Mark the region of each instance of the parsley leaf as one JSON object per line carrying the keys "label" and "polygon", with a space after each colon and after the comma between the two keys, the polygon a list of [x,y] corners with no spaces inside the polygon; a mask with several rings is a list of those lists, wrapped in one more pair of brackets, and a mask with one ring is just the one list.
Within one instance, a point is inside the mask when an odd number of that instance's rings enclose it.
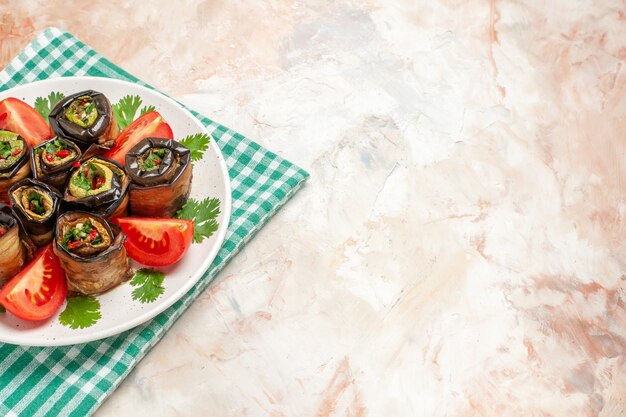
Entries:
{"label": "parsley leaf", "polygon": [[140,116],[142,116],[147,113],[155,110],[155,106],[151,105],[147,106],[144,106],[140,111]]}
{"label": "parsley leaf", "polygon": [[47,98],[41,97],[37,97],[35,100],[34,107],[44,119],[47,123],[49,114],[56,104],[64,98],[65,98],[65,94],[58,92],[51,92]]}
{"label": "parsley leaf", "polygon": [[66,307],[59,317],[60,323],[73,329],[92,327],[101,317],[100,308],[100,303],[95,297],[81,295],[68,298]]}
{"label": "parsley leaf", "polygon": [[6,313],[6,310],[4,306],[0,304],[0,313]]}
{"label": "parsley leaf", "polygon": [[1,143],[0,141],[0,156],[5,159],[9,157],[11,155],[12,151],[11,145],[10,142],[6,141],[2,141]]}
{"label": "parsley leaf", "polygon": [[117,103],[112,105],[113,112],[118,125],[120,130],[124,130],[126,127],[132,123],[138,110],[142,103],[141,97],[134,95],[136,96],[126,95]]}
{"label": "parsley leaf", "polygon": [[204,239],[209,237],[218,230],[217,218],[220,213],[220,202],[218,198],[206,198],[200,201],[190,198],[184,206],[177,212],[176,217],[180,219],[194,220],[194,234],[193,241],[200,244]]}
{"label": "parsley leaf", "polygon": [[130,285],[136,287],[132,292],[132,296],[133,300],[137,300],[143,303],[153,302],[163,293],[165,289],[162,284],[165,277],[164,273],[153,269],[143,268],[135,272],[134,278],[130,281]]}
{"label": "parsley leaf", "polygon": [[211,136],[207,134],[203,133],[198,133],[200,134],[190,135],[180,140],[180,143],[191,151],[191,160],[196,161],[201,159],[204,153],[208,149],[208,145],[211,140]]}

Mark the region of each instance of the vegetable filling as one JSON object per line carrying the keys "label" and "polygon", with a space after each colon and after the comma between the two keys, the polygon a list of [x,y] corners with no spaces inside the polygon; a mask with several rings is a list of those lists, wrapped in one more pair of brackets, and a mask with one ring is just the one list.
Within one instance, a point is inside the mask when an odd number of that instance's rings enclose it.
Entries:
{"label": "vegetable filling", "polygon": [[78,223],[67,231],[61,239],[61,245],[69,250],[77,249],[79,246],[87,244],[92,245],[97,245],[103,242],[102,235],[89,219],[82,223]]}
{"label": "vegetable filling", "polygon": [[166,153],[166,149],[160,148],[156,149],[152,148],[144,153],[141,157],[138,164],[141,170],[150,172],[158,169],[160,166]]}
{"label": "vegetable filling", "polygon": [[0,169],[6,167],[10,166],[18,159],[24,148],[24,143],[19,140],[10,140],[6,140],[0,141]]}
{"label": "vegetable filling", "polygon": [[99,115],[92,98],[89,96],[81,96],[72,102],[65,111],[65,115],[66,119],[84,128],[88,128],[92,126]]}
{"label": "vegetable filling", "polygon": [[46,209],[44,203],[44,199],[43,195],[35,191],[31,191],[28,196],[28,206],[29,210],[38,215],[42,216],[46,213]]}
{"label": "vegetable filling", "polygon": [[74,157],[75,153],[73,150],[69,149],[67,144],[62,141],[57,139],[53,141],[46,144],[44,148],[39,151],[42,153],[42,158],[45,162],[50,163],[61,161],[70,157]]}
{"label": "vegetable filling", "polygon": [[100,190],[106,182],[106,175],[102,167],[93,163],[89,163],[81,168],[78,172],[72,179],[72,183],[77,187],[87,192]]}
{"label": "vegetable filling", "polygon": [[0,222],[0,237],[7,233],[7,232],[9,228],[7,224],[2,222]]}

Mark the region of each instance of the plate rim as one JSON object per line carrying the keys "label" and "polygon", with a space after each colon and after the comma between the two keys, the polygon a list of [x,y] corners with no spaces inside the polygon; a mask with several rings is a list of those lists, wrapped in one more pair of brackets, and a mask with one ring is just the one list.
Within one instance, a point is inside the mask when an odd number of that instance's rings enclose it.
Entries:
{"label": "plate rim", "polygon": [[210,267],[224,243],[232,215],[232,192],[226,160],[214,137],[199,119],[195,116],[183,105],[172,98],[157,90],[134,82],[112,78],[96,76],[58,76],[26,83],[1,91],[0,98],[12,96],[12,92],[17,92],[21,89],[64,79],[85,81],[94,80],[101,82],[124,85],[157,95],[189,116],[200,129],[211,136],[210,147],[215,152],[222,175],[222,181],[224,188],[224,201],[220,201],[220,209],[224,216],[223,221],[219,226],[216,236],[216,241],[194,274],[164,302],[139,314],[131,320],[118,325],[91,333],[65,337],[60,340],[48,337],[44,339],[34,340],[11,336],[5,338],[0,329],[0,342],[17,345],[33,347],[68,346],[96,341],[119,334],[143,324],[169,308],[191,290],[200,280]]}

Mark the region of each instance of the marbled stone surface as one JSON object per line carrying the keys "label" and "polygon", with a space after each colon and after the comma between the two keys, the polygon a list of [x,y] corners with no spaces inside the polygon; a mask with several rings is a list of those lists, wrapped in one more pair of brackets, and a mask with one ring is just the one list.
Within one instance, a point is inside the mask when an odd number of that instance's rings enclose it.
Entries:
{"label": "marbled stone surface", "polygon": [[626,70],[626,2],[617,0],[595,1],[322,1],[98,1],[0,1],[0,67],[6,64],[37,32],[51,25],[65,28],[122,67],[206,115],[254,139],[312,172],[308,185],[256,237],[99,410],[95,416],[316,416],[366,416],[621,417],[626,415]]}

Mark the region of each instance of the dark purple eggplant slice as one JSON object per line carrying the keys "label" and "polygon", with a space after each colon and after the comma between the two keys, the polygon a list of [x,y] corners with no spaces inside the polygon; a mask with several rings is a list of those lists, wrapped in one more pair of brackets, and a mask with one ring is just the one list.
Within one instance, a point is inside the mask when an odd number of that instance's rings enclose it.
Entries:
{"label": "dark purple eggplant slice", "polygon": [[7,205],[0,203],[0,285],[14,276],[32,259],[36,248],[25,233],[19,220],[14,211]]}
{"label": "dark purple eggplant slice", "polygon": [[[97,144],[108,149],[112,146],[119,132],[110,101],[101,93],[93,90],[86,90],[69,96],[57,103],[50,113],[49,118],[50,125],[55,134],[69,139],[77,143],[83,150],[92,144]],[[86,116],[82,118],[78,116],[78,108],[87,109]],[[86,106],[76,107],[77,103],[86,103]]]}
{"label": "dark purple eggplant slice", "polygon": [[125,157],[126,169],[131,179],[130,192],[130,211],[133,216],[172,218],[180,210],[187,200],[191,191],[192,167],[189,150],[175,140],[156,138],[146,138],[141,141],[130,150]]}
{"label": "dark purple eggplant slice", "polygon": [[[68,210],[86,210],[107,217],[123,216],[127,213],[128,201],[128,188],[130,180],[123,167],[114,161],[97,156],[93,156],[83,162],[71,172],[63,194],[63,201]],[[94,181],[94,177],[103,179]]]}
{"label": "dark purple eggplant slice", "polygon": [[[117,225],[108,223],[103,217],[82,211],[66,212],[58,218],[53,248],[55,253],[59,258],[61,265],[66,274],[68,286],[68,290],[85,295],[93,295],[105,292],[131,278],[132,272],[124,244],[126,237]],[[80,230],[97,230],[97,237],[90,242],[88,233],[80,233]]]}
{"label": "dark purple eggplant slice", "polygon": [[[30,164],[34,178],[50,185],[58,189],[62,189],[75,162],[80,162],[82,155],[80,148],[73,141],[59,137],[55,137],[35,147],[31,153]],[[57,151],[57,155],[48,153],[53,149],[59,149],[62,151],[67,151],[67,156]]]}
{"label": "dark purple eggplant slice", "polygon": [[16,133],[0,130],[0,202],[8,204],[10,200],[9,199],[8,191],[11,186],[21,180],[28,177],[31,171],[29,163],[30,148],[24,139]]}
{"label": "dark purple eggplant slice", "polygon": [[9,195],[14,212],[20,220],[24,228],[35,245],[40,247],[52,241],[57,218],[59,214],[61,203],[61,196],[59,191],[49,185],[37,180],[31,179],[25,179],[11,186],[9,191]]}

